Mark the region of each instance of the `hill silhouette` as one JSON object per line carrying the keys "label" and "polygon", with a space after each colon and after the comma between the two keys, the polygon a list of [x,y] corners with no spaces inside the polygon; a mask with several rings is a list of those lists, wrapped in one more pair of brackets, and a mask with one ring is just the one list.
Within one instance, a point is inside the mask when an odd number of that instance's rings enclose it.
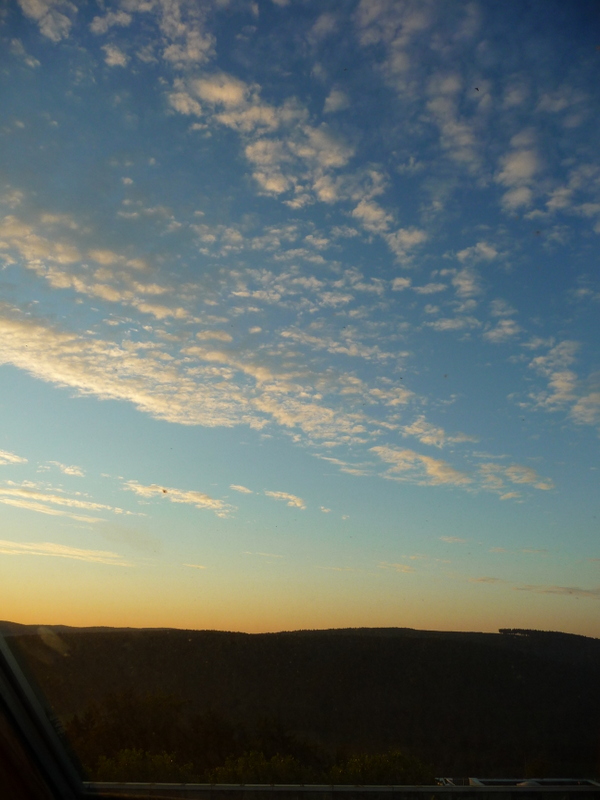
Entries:
{"label": "hill silhouette", "polygon": [[497,634],[424,631],[405,629],[346,629],[255,634],[167,629],[75,629],[62,626],[39,628],[0,622],[2,629],[68,733],[89,771],[101,762],[109,773],[120,758],[122,771],[134,762],[169,753],[192,774],[231,780],[245,769],[257,774],[332,775],[331,770],[370,769],[400,769],[398,757],[415,759],[401,769],[415,770],[417,761],[438,775],[491,775],[499,777],[537,775],[590,776],[600,773],[600,640],[563,633],[505,629]]}

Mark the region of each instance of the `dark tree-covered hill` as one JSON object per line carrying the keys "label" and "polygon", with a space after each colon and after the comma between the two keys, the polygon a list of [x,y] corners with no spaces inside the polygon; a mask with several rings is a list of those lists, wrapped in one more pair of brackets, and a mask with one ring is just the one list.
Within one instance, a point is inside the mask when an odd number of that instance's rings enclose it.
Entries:
{"label": "dark tree-covered hill", "polygon": [[600,772],[600,640],[560,633],[506,630],[496,634],[428,632],[405,629],[360,629],[260,634],[173,630],[109,630],[44,629],[43,634],[4,627],[59,718],[66,724],[95,703],[99,708],[110,696],[169,697],[179,700],[178,713],[189,720],[209,715],[255,742],[261,727],[279,731],[281,742],[274,750],[288,750],[301,741],[332,759],[341,753],[380,753],[395,747],[432,765],[437,775],[522,775],[528,773],[587,776]]}

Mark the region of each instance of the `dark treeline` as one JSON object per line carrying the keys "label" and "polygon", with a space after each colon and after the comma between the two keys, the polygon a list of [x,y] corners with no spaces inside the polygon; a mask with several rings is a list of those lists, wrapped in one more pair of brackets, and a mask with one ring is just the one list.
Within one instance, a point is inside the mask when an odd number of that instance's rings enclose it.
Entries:
{"label": "dark treeline", "polygon": [[62,724],[73,747],[88,774],[97,779],[144,780],[196,780],[214,782],[285,782],[428,783],[434,775],[541,776],[595,776],[600,772],[600,640],[564,634],[506,629],[499,634],[459,634],[386,629],[255,634],[168,630],[72,632],[62,628],[59,634],[46,630],[43,636],[13,632],[11,638]]}

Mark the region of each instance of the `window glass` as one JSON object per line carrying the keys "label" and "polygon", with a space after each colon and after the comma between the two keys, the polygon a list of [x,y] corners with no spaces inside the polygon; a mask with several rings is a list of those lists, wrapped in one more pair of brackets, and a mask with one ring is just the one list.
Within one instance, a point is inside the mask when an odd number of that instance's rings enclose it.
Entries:
{"label": "window glass", "polygon": [[600,41],[596,3],[405,0],[35,0],[12,0],[0,15],[0,505],[0,603],[3,629],[52,708],[89,776],[96,779],[230,782],[429,783],[436,776],[588,776],[599,773],[600,555],[598,525],[600,163],[598,158]]}

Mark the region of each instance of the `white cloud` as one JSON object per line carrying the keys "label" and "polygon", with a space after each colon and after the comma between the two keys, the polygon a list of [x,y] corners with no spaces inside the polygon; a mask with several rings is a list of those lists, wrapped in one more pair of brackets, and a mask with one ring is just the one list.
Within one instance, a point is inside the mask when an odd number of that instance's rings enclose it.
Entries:
{"label": "white cloud", "polygon": [[230,488],[231,489],[238,492],[248,494],[253,494],[252,490],[249,489],[244,486],[240,485],[232,484],[231,483]]}
{"label": "white cloud", "polygon": [[430,322],[424,323],[429,327],[441,332],[466,330],[481,327],[480,321],[473,317],[470,316],[466,317],[443,318]]}
{"label": "white cloud", "polygon": [[435,283],[433,282],[428,284],[417,286],[412,287],[415,292],[419,294],[425,295],[442,292],[448,288],[446,284],[440,283]]}
{"label": "white cloud", "polygon": [[48,463],[56,467],[64,474],[72,476],[84,477],[85,474],[82,468],[75,465],[66,465],[60,462],[56,461],[49,461]]}
{"label": "white cloud", "polygon": [[338,26],[338,20],[335,14],[328,12],[323,12],[317,19],[313,25],[308,35],[309,42],[314,45],[335,33]]}
{"label": "white cloud", "polygon": [[94,17],[90,26],[91,32],[98,35],[105,34],[111,27],[118,26],[125,27],[130,25],[132,20],[132,15],[123,11],[119,11],[115,12],[107,12],[104,17],[98,16]]}
{"label": "white cloud", "polygon": [[0,487],[0,503],[53,516],[65,516],[78,521],[93,523],[103,521],[98,517],[82,516],[79,511],[89,511],[93,512],[110,511],[118,515],[131,514],[121,508],[82,499],[78,496],[72,496],[60,490],[52,490],[27,481],[19,484],[6,480]]}
{"label": "white cloud", "polygon": [[452,283],[456,288],[457,296],[467,298],[476,296],[481,293],[480,276],[473,268],[464,268],[456,272],[452,279]]}
{"label": "white cloud", "polygon": [[[14,38],[10,41],[10,52],[21,59],[25,64],[31,68],[36,68],[40,66],[40,62],[28,53],[20,39]],[[5,197],[1,199],[5,201]]]}
{"label": "white cloud", "polygon": [[402,277],[398,277],[393,280],[392,285],[392,291],[402,291],[407,289],[411,287],[411,279]]}
{"label": "white cloud", "polygon": [[19,542],[4,540],[0,540],[0,555],[24,555],[57,557],[115,566],[133,566],[130,562],[124,561],[120,555],[110,551],[94,550],[77,548],[50,542]]}
{"label": "white cloud", "polygon": [[454,536],[443,536],[439,538],[446,543],[455,544],[463,544],[467,542],[467,540],[463,538]]}
{"label": "white cloud", "polygon": [[241,80],[225,73],[218,73],[211,76],[194,80],[191,85],[199,98],[213,105],[220,105],[226,108],[235,108],[245,105],[251,90],[249,86]]}
{"label": "white cloud", "polygon": [[525,484],[530,485],[539,490],[546,491],[554,489],[554,482],[548,478],[542,478],[533,468],[516,464],[506,466],[492,462],[480,464],[479,469],[483,482],[483,488],[503,493],[501,499],[509,499],[518,495],[514,493],[505,494],[505,481],[515,484]]}
{"label": "white cloud", "polygon": [[519,187],[507,191],[503,196],[502,201],[504,206],[509,210],[515,210],[524,206],[531,206],[533,199],[533,191],[528,187]]}
{"label": "white cloud", "polygon": [[20,464],[27,463],[27,459],[10,452],[2,450],[0,450],[0,465],[15,464]]}
{"label": "white cloud", "polygon": [[298,508],[304,510],[306,509],[306,504],[301,498],[289,493],[278,491],[271,491],[265,490],[264,494],[275,499],[282,500],[286,502],[288,506]]}
{"label": "white cloud", "polygon": [[335,113],[344,110],[350,106],[350,102],[348,96],[344,91],[337,89],[332,89],[326,99],[324,107],[324,113]]}
{"label": "white cloud", "polygon": [[71,17],[77,13],[77,7],[68,0],[17,0],[24,14],[38,24],[41,34],[56,43],[68,36],[72,25]]}
{"label": "white cloud", "polygon": [[176,91],[170,93],[168,96],[168,101],[172,108],[182,114],[189,115],[201,116],[202,112],[202,108],[200,104],[185,91]]}
{"label": "white cloud", "polygon": [[226,517],[233,511],[233,507],[218,499],[212,497],[205,493],[193,490],[185,490],[169,487],[165,487],[154,484],[150,485],[142,485],[134,480],[129,480],[123,483],[123,488],[136,494],[144,499],[159,497],[177,504],[187,504],[201,510],[206,509],[213,511],[218,517]]}
{"label": "white cloud", "polygon": [[105,53],[105,63],[109,66],[119,66],[124,67],[127,65],[128,57],[124,52],[114,45],[107,44],[102,47]]}
{"label": "white cloud", "polygon": [[390,475],[396,477],[400,474],[406,474],[406,479],[429,485],[437,485],[444,484],[460,486],[471,483],[471,478],[464,473],[457,470],[444,461],[420,454],[408,449],[400,449],[388,446],[377,446],[369,449],[391,466],[387,469]]}
{"label": "white cloud", "polygon": [[511,316],[517,313],[515,309],[502,299],[494,299],[490,304],[490,312],[493,317],[504,317]]}
{"label": "white cloud", "polygon": [[526,182],[530,181],[540,168],[539,158],[534,150],[518,150],[505,156],[502,160],[502,169],[495,180],[507,186],[519,185]]}
{"label": "white cloud", "polygon": [[500,319],[495,327],[488,330],[483,333],[484,338],[494,343],[503,343],[509,341],[521,332],[521,328],[514,320],[508,319]]}
{"label": "white cloud", "polygon": [[409,254],[412,249],[425,242],[428,238],[428,234],[423,230],[414,227],[410,228],[402,228],[394,232],[388,233],[383,236],[385,240],[392,251],[401,262],[405,262],[409,260]]}
{"label": "white cloud", "polygon": [[401,563],[393,563],[381,561],[377,566],[381,569],[390,570],[399,573],[408,573],[415,572],[415,568],[409,565]]}
{"label": "white cloud", "polygon": [[278,107],[262,101],[260,86],[247,83],[230,74],[219,72],[187,80],[176,80],[170,99],[171,106],[182,113],[202,115],[210,122],[226,126],[238,132],[242,138],[244,153],[253,170],[253,176],[262,193],[273,195],[289,195],[282,201],[292,208],[299,208],[318,199],[330,203],[337,195],[330,172],[345,166],[354,153],[354,148],[343,141],[324,123],[317,126],[308,123],[309,113],[295,98],[287,99]]}
{"label": "white cloud", "polygon": [[[532,184],[535,177],[541,170],[541,163],[536,151],[532,148],[526,147],[522,149],[517,149],[509,153],[501,159],[501,169],[495,177],[495,181],[508,188],[502,199],[503,206],[511,211],[524,206],[531,205],[533,198]],[[520,143],[518,137],[514,137],[513,142]],[[523,143],[529,144],[529,141],[523,140]]]}
{"label": "white cloud", "polygon": [[449,443],[478,442],[477,437],[469,436],[463,433],[459,433],[455,435],[447,435],[443,428],[439,427],[427,422],[422,414],[412,424],[403,426],[401,428],[403,436],[414,436],[423,443],[441,448]]}
{"label": "white cloud", "polygon": [[484,260],[491,261],[498,257],[498,251],[494,246],[482,241],[480,241],[474,245],[458,252],[457,255],[458,260],[462,262],[469,261],[477,261]]}
{"label": "white cloud", "polygon": [[282,337],[310,347],[317,350],[326,350],[333,354],[341,354],[353,357],[360,357],[369,360],[385,360],[394,356],[393,353],[383,351],[376,345],[367,346],[359,342],[353,341],[351,331],[347,331],[345,340],[339,341],[331,337],[321,337],[311,335],[303,331],[291,330],[284,330],[281,334]]}
{"label": "white cloud", "polygon": [[29,498],[23,493],[19,496],[19,492],[10,492],[6,497],[4,490],[0,490],[0,503],[22,509],[44,514],[50,516],[57,516],[70,518],[76,521],[90,524],[96,523],[104,521],[98,517],[92,517],[59,509],[53,507]]}
{"label": "white cloud", "polygon": [[577,374],[567,367],[572,366],[580,345],[575,341],[565,340],[550,349],[546,355],[534,357],[528,366],[547,379],[548,385],[547,389],[532,396],[538,406],[552,411],[569,404],[577,402],[578,380]]}
{"label": "white cloud", "polygon": [[580,424],[595,425],[600,425],[600,390],[594,390],[579,398],[573,406],[571,410],[571,415],[575,422]]}
{"label": "white cloud", "polygon": [[224,331],[216,330],[207,330],[203,331],[196,332],[196,337],[201,340],[216,340],[226,342],[230,342],[234,339],[230,334]]}

